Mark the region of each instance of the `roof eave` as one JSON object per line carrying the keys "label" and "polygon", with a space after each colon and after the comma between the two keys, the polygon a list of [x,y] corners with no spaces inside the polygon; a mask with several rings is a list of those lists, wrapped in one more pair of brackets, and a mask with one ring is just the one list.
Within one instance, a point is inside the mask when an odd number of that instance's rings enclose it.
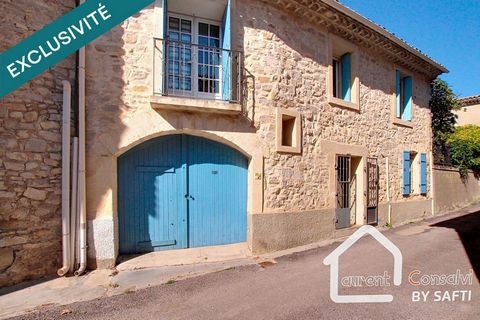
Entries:
{"label": "roof eave", "polygon": [[369,28],[379,33],[387,38],[391,41],[413,54],[427,62],[439,70],[441,75],[443,73],[448,73],[449,71],[446,67],[435,61],[426,55],[417,50],[400,39],[393,34],[354,11],[350,9],[344,5],[335,0],[319,0],[330,6],[344,14],[356,20],[360,23]]}

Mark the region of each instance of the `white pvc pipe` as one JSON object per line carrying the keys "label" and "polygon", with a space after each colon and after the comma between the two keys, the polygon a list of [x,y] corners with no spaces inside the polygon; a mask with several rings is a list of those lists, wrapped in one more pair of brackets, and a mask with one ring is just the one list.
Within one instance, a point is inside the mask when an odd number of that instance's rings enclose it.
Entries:
{"label": "white pvc pipe", "polygon": [[[79,267],[75,273],[76,276],[83,274],[86,268],[87,256],[87,236],[86,201],[86,181],[85,148],[85,80],[85,47],[79,48],[78,83],[79,105],[78,119],[79,129],[78,180],[78,204],[79,212],[78,210],[79,220]],[[80,0],[80,5],[84,4],[85,0]]]}
{"label": "white pvc pipe", "polygon": [[72,180],[71,203],[71,214],[70,227],[71,233],[70,241],[71,248],[70,261],[69,265],[71,270],[75,270],[75,262],[78,258],[77,249],[77,234],[78,222],[77,224],[78,217],[77,213],[78,211],[77,200],[78,196],[77,192],[78,186],[78,137],[73,137],[72,176]]}
{"label": "white pvc pipe", "polygon": [[70,269],[71,250],[70,243],[70,128],[71,106],[71,85],[67,80],[62,81],[63,87],[63,97],[62,120],[62,198],[62,203],[61,207],[62,213],[62,254],[63,266],[56,272],[60,276],[64,276]]}
{"label": "white pvc pipe", "polygon": [[[75,274],[77,276],[83,274],[86,268],[87,252],[87,232],[86,209],[86,181],[85,173],[86,169],[85,160],[85,83],[85,49],[83,46],[79,51],[79,97],[79,111],[78,115],[79,131],[79,146],[78,169],[78,193],[79,236],[79,267]],[[83,0],[79,2],[82,4]]]}
{"label": "white pvc pipe", "polygon": [[433,152],[430,152],[429,157],[430,155],[430,186],[432,202],[432,215],[435,215],[435,200],[434,196],[435,192],[434,170],[434,165]]}
{"label": "white pvc pipe", "polygon": [[390,158],[386,157],[386,190],[388,206],[388,223],[391,227],[392,222],[391,221],[391,207],[390,196],[389,177],[389,159]]}

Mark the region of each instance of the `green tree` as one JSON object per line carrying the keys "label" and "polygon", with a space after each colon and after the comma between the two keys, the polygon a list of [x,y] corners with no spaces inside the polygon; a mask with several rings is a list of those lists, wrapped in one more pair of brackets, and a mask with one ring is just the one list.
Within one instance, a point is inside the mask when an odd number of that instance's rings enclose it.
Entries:
{"label": "green tree", "polygon": [[460,107],[456,96],[446,81],[439,79],[435,79],[431,84],[431,95],[430,106],[432,113],[433,148],[435,163],[440,164],[450,164],[449,157],[449,151],[447,145],[448,136],[453,133],[456,122],[456,116],[452,111]]}
{"label": "green tree", "polygon": [[480,126],[469,125],[455,128],[452,134],[448,137],[447,142],[450,152],[453,164],[459,169],[462,176],[466,177],[469,169],[479,173],[480,169]]}

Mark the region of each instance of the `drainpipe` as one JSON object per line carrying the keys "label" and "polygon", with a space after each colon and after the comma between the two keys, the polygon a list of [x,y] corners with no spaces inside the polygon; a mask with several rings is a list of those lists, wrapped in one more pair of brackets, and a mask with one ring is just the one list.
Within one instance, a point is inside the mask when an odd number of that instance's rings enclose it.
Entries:
{"label": "drainpipe", "polygon": [[[79,48],[78,79],[78,95],[79,99],[78,112],[79,137],[78,162],[78,193],[79,237],[79,267],[75,274],[77,276],[83,274],[86,268],[87,252],[87,243],[86,239],[87,235],[86,208],[86,190],[85,183],[86,185],[85,168],[85,47]],[[86,0],[80,0],[80,5],[82,5]]]}
{"label": "drainpipe", "polygon": [[390,197],[389,178],[389,159],[390,158],[386,157],[386,189],[388,208],[388,224],[391,225],[391,206]]}
{"label": "drainpipe", "polygon": [[429,157],[430,155],[430,183],[431,185],[430,190],[432,201],[432,216],[435,215],[435,201],[434,194],[435,190],[434,175],[434,164],[433,153],[431,150]]}
{"label": "drainpipe", "polygon": [[70,270],[70,257],[72,253],[70,243],[70,209],[69,205],[70,199],[70,128],[71,106],[71,86],[69,81],[62,81],[63,87],[63,97],[62,120],[62,254],[63,266],[57,272],[58,276],[63,276]]}
{"label": "drainpipe", "polygon": [[72,184],[71,201],[71,205],[70,234],[71,238],[70,239],[71,250],[70,261],[69,265],[71,270],[75,270],[75,262],[78,258],[77,249],[77,240],[78,232],[77,234],[78,222],[77,224],[78,216],[78,208],[77,204],[78,192],[77,194],[78,186],[78,137],[73,137],[72,174]]}

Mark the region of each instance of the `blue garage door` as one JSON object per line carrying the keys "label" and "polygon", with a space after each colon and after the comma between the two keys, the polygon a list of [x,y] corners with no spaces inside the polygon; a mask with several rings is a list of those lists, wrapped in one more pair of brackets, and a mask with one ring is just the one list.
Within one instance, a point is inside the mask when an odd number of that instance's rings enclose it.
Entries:
{"label": "blue garage door", "polygon": [[203,138],[185,135],[173,135],[157,138],[144,143],[127,152],[118,159],[118,198],[120,253],[125,254],[171,249],[228,244],[246,241],[247,166],[248,162],[247,158],[237,151],[222,144]]}

